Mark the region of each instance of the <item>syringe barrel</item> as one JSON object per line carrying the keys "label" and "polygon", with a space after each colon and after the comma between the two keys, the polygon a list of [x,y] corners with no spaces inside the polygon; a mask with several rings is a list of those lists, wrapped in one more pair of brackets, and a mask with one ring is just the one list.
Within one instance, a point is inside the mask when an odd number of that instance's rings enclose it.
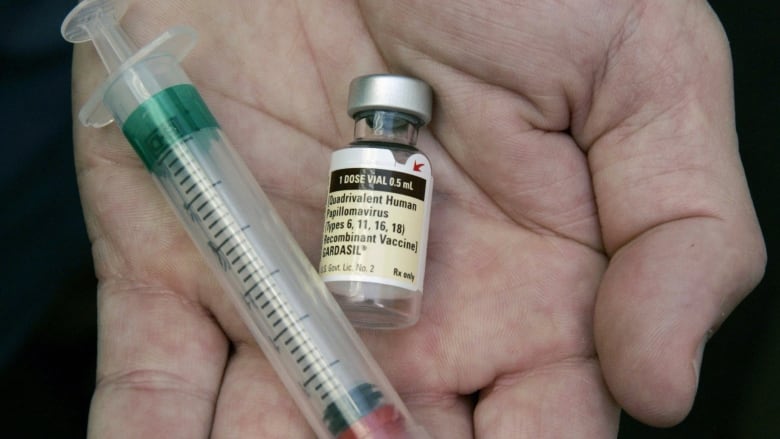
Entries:
{"label": "syringe barrel", "polygon": [[314,269],[220,129],[216,121],[178,63],[171,57],[157,56],[136,63],[118,76],[106,89],[104,102],[151,173],[202,254],[232,299],[242,317],[317,435],[322,438],[425,437],[420,427],[414,424],[407,410],[344,316]]}

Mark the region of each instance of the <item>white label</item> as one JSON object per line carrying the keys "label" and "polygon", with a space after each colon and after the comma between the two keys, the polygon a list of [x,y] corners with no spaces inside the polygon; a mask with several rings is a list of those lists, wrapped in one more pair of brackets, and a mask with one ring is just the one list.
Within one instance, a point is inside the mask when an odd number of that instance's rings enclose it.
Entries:
{"label": "white label", "polygon": [[336,151],[332,157],[330,172],[331,177],[325,214],[325,223],[319,272],[324,281],[362,281],[386,284],[416,291],[422,289],[424,276],[433,179],[428,159],[422,154],[414,154],[403,163],[397,163],[391,150],[376,148],[352,148]]}

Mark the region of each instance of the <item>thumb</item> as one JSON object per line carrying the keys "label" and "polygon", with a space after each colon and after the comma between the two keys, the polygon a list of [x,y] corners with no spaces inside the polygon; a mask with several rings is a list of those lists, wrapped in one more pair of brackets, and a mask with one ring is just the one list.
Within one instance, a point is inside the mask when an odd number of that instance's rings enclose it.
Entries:
{"label": "thumb", "polygon": [[690,410],[697,388],[703,350],[706,342],[723,320],[761,277],[763,247],[753,232],[753,243],[747,244],[746,233],[726,230],[722,221],[710,218],[690,218],[659,226],[622,248],[612,259],[603,279],[598,298],[595,317],[595,332],[597,349],[608,386],[621,406],[634,417],[648,424],[659,426],[671,426],[682,420]]}
{"label": "thumb", "polygon": [[705,2],[682,2],[676,3],[638,2],[634,17],[625,22],[630,28],[610,56],[609,67],[600,80],[585,128],[573,131],[588,154],[604,244],[610,261],[599,288],[594,317],[595,343],[607,384],[619,404],[634,417],[651,425],[668,426],[677,423],[689,412],[696,392],[704,344],[713,331],[761,278],[765,264],[765,249],[738,154],[733,108],[731,67],[727,42],[714,14]]}

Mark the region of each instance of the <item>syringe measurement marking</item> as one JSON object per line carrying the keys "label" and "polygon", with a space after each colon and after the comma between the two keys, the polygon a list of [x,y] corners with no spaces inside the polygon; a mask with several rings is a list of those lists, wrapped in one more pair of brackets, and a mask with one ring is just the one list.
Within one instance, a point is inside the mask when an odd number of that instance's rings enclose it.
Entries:
{"label": "syringe measurement marking", "polygon": [[247,253],[246,251],[242,251],[232,262],[231,260],[231,265],[235,265],[240,259],[244,257]]}
{"label": "syringe measurement marking", "polygon": [[230,237],[226,239],[214,250],[218,251],[221,250],[222,247],[228,242],[232,239],[234,238],[232,237]]}
{"label": "syringe measurement marking", "polygon": [[274,342],[276,342],[284,333],[288,331],[288,328],[284,328],[283,330],[276,335],[273,339]]}
{"label": "syringe measurement marking", "polygon": [[[271,340],[278,352],[287,351],[302,368],[301,384],[307,394],[311,391],[319,396],[324,409],[330,401],[348,393],[332,372],[332,367],[339,363],[338,359],[327,365],[320,350],[314,346],[306,331],[300,324],[310,316],[306,314],[296,318],[290,307],[279,293],[273,276],[280,273],[277,269],[265,274],[266,268],[243,233],[251,227],[247,224],[239,228],[226,206],[214,188],[221,184],[221,180],[209,184],[204,173],[183,144],[177,144],[164,154],[164,158],[175,152],[174,158],[167,163],[163,161],[169,171],[177,175],[187,169],[188,175],[184,179],[172,181],[177,184],[179,194],[187,201],[184,206],[198,224],[205,225],[208,218],[213,220],[204,230],[210,239],[210,247],[217,255],[224,270],[239,277],[244,284],[251,283],[243,294],[244,300],[251,309],[257,309],[257,301],[266,295],[271,294],[259,309],[265,309],[271,305],[272,309],[263,320],[273,329],[279,328]],[[191,209],[195,201],[206,197],[193,213]],[[212,244],[225,232],[229,236],[223,239],[218,246]],[[234,244],[227,253],[221,250],[231,240]],[[277,344],[284,334],[288,336],[281,347]],[[254,298],[250,294],[259,288],[260,292]],[[228,256],[235,252],[238,254],[228,262]],[[184,187],[190,180],[194,182],[188,187]],[[248,275],[241,274],[249,268]],[[175,165],[180,165],[177,170],[172,169]],[[275,320],[271,324],[270,319],[275,316]],[[219,231],[213,233],[219,224]],[[191,193],[198,187],[198,191]]]}
{"label": "syringe measurement marking", "polygon": [[[335,361],[331,361],[328,365],[329,368],[332,368],[338,364],[339,364],[340,360],[333,360]],[[314,378],[317,375],[312,375],[306,382],[304,385],[308,385]],[[314,388],[314,390],[320,390],[322,387],[323,383],[319,383]]]}
{"label": "syringe measurement marking", "polygon": [[[185,206],[185,209],[190,210],[191,205],[193,205],[202,195],[203,197],[203,192],[199,192],[188,204],[189,205]],[[202,206],[206,206],[204,205],[208,204],[208,200],[201,205]]]}
{"label": "syringe measurement marking", "polygon": [[229,255],[235,251],[235,250],[241,246],[241,242],[237,243],[226,252],[226,256],[231,256]]}

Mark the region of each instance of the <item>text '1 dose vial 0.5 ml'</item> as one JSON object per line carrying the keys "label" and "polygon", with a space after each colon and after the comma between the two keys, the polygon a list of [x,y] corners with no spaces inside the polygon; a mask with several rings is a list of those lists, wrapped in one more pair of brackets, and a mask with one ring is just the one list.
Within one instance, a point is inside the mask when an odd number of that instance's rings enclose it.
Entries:
{"label": "text '1 dose vial 0.5 ml'", "polygon": [[356,326],[374,328],[401,328],[412,325],[418,320],[421,307],[433,183],[429,159],[415,147],[419,129],[431,120],[432,92],[428,84],[418,79],[398,75],[379,74],[358,77],[350,83],[347,113],[355,120],[354,139],[348,147],[334,152],[331,159],[329,188],[325,213],[323,239],[319,273],[349,319]]}

